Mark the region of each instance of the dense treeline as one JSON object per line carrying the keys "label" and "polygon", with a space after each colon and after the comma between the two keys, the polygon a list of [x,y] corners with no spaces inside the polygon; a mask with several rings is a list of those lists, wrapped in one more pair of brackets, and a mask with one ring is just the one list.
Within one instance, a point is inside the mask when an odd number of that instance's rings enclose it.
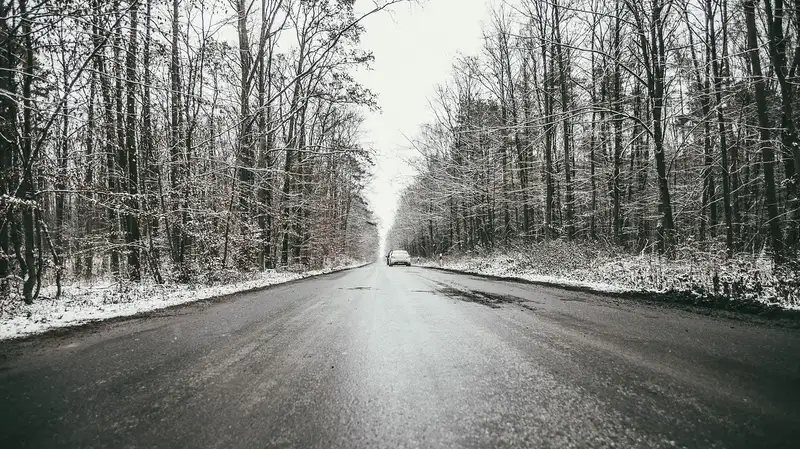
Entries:
{"label": "dense treeline", "polygon": [[524,0],[497,5],[492,21],[485,25],[485,43],[481,55],[460,59],[449,82],[440,88],[436,104],[437,120],[425,127],[415,144],[420,154],[418,176],[402,196],[388,245],[405,246],[421,256],[553,239],[603,241],[633,250],[660,250],[668,253],[679,244],[736,253],[769,250],[778,262],[796,257],[800,227],[800,146],[795,126],[800,118],[796,88],[800,74],[800,4],[774,0],[732,2],[727,0]]}
{"label": "dense treeline", "polygon": [[[371,153],[359,145],[360,109],[374,106],[374,97],[349,76],[353,68],[370,62],[371,55],[357,46],[362,28],[352,0],[112,0],[54,1],[0,0],[0,275],[0,295],[19,292],[27,303],[34,300],[43,282],[111,275],[122,279],[187,280],[222,269],[254,270],[295,265],[316,266],[336,257],[370,258],[378,238],[372,215],[362,196],[371,161]],[[378,2],[366,15],[378,12],[395,1]]]}

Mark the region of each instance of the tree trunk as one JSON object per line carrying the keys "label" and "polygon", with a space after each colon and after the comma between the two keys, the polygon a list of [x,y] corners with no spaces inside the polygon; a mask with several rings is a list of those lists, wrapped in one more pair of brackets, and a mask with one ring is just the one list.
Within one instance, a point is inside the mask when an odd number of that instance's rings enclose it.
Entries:
{"label": "tree trunk", "polygon": [[33,121],[32,112],[32,87],[34,75],[34,56],[31,21],[28,15],[27,0],[19,0],[19,7],[24,46],[24,62],[22,87],[23,101],[23,130],[21,138],[22,148],[22,164],[23,168],[22,181],[18,190],[18,196],[28,202],[23,207],[22,213],[23,219],[22,223],[24,238],[24,258],[27,269],[23,286],[23,298],[26,304],[32,304],[34,299],[33,291],[38,277],[35,256],[35,239],[34,210],[37,206],[34,199],[35,189],[33,173],[35,162],[32,158]]}
{"label": "tree trunk", "polygon": [[239,208],[242,213],[248,213],[250,206],[254,178],[252,168],[254,164],[254,159],[251,135],[252,123],[250,113],[249,100],[250,102],[252,60],[250,52],[249,32],[247,25],[249,1],[237,0],[236,7],[240,62],[240,89],[240,123],[238,147],[238,175],[240,183],[239,195]]}
{"label": "tree trunk", "polygon": [[764,0],[768,31],[769,35],[768,46],[773,69],[779,84],[781,97],[781,153],[785,162],[786,178],[789,182],[785,182],[789,204],[790,216],[793,223],[788,226],[784,244],[789,247],[794,247],[798,242],[800,223],[800,143],[796,133],[794,111],[794,84],[788,79],[790,74],[787,66],[786,47],[786,40],[783,29],[784,7],[784,0],[775,0],[774,13],[770,0]]}
{"label": "tree trunk", "polygon": [[770,140],[770,124],[765,83],[762,71],[759,50],[758,34],[756,22],[754,0],[744,0],[743,4],[747,33],[747,51],[752,73],[752,81],[754,85],[758,119],[759,133],[759,143],[761,151],[765,189],[765,198],[771,242],[775,260],[780,263],[783,259],[783,243],[778,208],[774,172],[774,152]]}
{"label": "tree trunk", "polygon": [[668,180],[664,145],[663,120],[666,64],[664,34],[663,0],[652,0],[652,24],[650,32],[651,48],[650,52],[652,76],[650,77],[649,90],[652,103],[652,114],[654,153],[658,178],[660,205],[662,216],[660,239],[663,251],[667,251],[671,246],[673,234],[675,229]]}
{"label": "tree trunk", "polygon": [[562,38],[561,34],[559,5],[557,0],[553,1],[554,15],[554,27],[558,62],[560,79],[560,86],[562,113],[563,133],[562,137],[564,154],[565,190],[565,228],[568,240],[572,240],[575,234],[574,215],[574,204],[572,178],[571,155],[570,146],[571,142],[570,107],[570,101],[569,88],[570,78],[568,62],[565,62]]}
{"label": "tree trunk", "polygon": [[623,244],[622,217],[622,187],[620,178],[622,161],[622,132],[623,110],[621,94],[622,87],[621,82],[621,51],[622,47],[621,38],[621,18],[622,12],[618,5],[615,19],[613,49],[614,53],[613,84],[613,93],[609,96],[612,103],[614,136],[613,149],[612,195],[613,209],[612,216],[614,240],[617,244]]}
{"label": "tree trunk", "polygon": [[553,102],[551,89],[552,83],[552,71],[548,68],[547,61],[547,45],[543,33],[542,40],[542,64],[544,71],[543,89],[545,118],[545,159],[544,164],[545,186],[545,228],[544,233],[546,238],[553,238],[553,212],[554,198],[553,165],[552,157],[554,142],[554,132],[555,126],[553,122]]}
{"label": "tree trunk", "polygon": [[[18,104],[15,98],[18,93],[16,79],[18,57],[15,52],[16,40],[9,29],[8,16],[11,5],[0,5],[0,90],[8,94],[0,96],[0,135],[7,136],[17,136]],[[10,205],[5,211],[3,218],[0,223],[0,296],[7,295],[10,290],[9,277],[12,272],[12,243],[17,227],[14,219],[15,211]],[[0,195],[12,195],[15,184],[15,174],[19,162],[15,156],[19,151],[17,144],[17,139],[0,139]]]}
{"label": "tree trunk", "polygon": [[717,56],[715,22],[711,0],[705,0],[708,46],[710,51],[712,75],[714,80],[713,85],[716,107],[722,172],[723,202],[724,215],[726,230],[726,243],[727,253],[729,257],[733,255],[734,247],[733,214],[731,197],[730,164],[728,158],[728,151],[727,132],[722,99],[722,78],[719,60]]}
{"label": "tree trunk", "polygon": [[136,73],[138,42],[138,3],[133,3],[130,9],[130,38],[128,51],[126,57],[126,79],[127,83],[126,114],[126,138],[125,161],[120,161],[126,168],[127,188],[128,198],[125,216],[126,223],[125,230],[125,235],[127,250],[128,275],[131,280],[136,281],[141,280],[140,253],[139,203],[138,194],[138,172],[137,149],[135,131],[137,126],[135,113],[136,97]]}
{"label": "tree trunk", "polygon": [[188,188],[183,183],[187,182],[185,168],[184,156],[182,147],[184,143],[182,105],[182,87],[180,73],[179,46],[179,12],[180,0],[172,0],[172,16],[170,78],[171,82],[170,101],[170,154],[171,158],[170,179],[170,208],[173,214],[173,229],[171,233],[171,249],[173,261],[184,279],[187,275],[184,257],[185,251],[185,236],[184,221],[185,211],[179,215],[182,192]]}

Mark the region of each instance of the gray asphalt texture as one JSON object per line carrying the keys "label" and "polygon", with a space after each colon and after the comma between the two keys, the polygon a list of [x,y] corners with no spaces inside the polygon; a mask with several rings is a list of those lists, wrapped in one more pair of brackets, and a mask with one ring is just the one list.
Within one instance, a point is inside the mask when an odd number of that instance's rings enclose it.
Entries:
{"label": "gray asphalt texture", "polygon": [[671,307],[425,269],[375,265],[314,278],[214,302],[207,301],[132,320],[112,322],[58,335],[0,344],[0,448],[484,448],[657,447],[800,448],[800,331],[752,321],[701,315]]}

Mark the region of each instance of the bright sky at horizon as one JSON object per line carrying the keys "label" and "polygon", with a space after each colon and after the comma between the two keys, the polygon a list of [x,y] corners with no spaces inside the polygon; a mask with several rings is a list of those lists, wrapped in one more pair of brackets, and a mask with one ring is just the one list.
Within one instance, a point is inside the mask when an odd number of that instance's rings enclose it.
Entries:
{"label": "bright sky at horizon", "polygon": [[[376,151],[375,175],[367,193],[368,199],[381,222],[381,233],[383,238],[392,222],[398,196],[413,175],[413,168],[407,163],[416,153],[408,141],[417,135],[421,125],[432,121],[433,117],[429,101],[433,97],[435,86],[447,81],[450,76],[453,64],[459,54],[471,55],[478,52],[482,44],[481,21],[485,20],[489,3],[485,0],[422,0],[415,4],[399,4],[389,12],[385,11],[364,20],[366,31],[362,38],[362,47],[373,52],[375,60],[370,71],[360,71],[355,78],[378,95],[379,112],[367,112],[362,142]],[[374,5],[371,0],[356,1],[356,9],[366,10]]]}

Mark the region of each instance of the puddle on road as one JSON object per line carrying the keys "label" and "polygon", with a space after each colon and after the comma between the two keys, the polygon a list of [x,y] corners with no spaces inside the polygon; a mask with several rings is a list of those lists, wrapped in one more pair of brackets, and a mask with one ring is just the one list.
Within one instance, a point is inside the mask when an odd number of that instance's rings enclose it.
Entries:
{"label": "puddle on road", "polygon": [[516,303],[525,301],[524,299],[511,295],[494,294],[486,292],[467,290],[461,290],[450,287],[444,287],[437,290],[436,293],[468,302],[478,303],[493,308],[500,308],[501,304]]}

